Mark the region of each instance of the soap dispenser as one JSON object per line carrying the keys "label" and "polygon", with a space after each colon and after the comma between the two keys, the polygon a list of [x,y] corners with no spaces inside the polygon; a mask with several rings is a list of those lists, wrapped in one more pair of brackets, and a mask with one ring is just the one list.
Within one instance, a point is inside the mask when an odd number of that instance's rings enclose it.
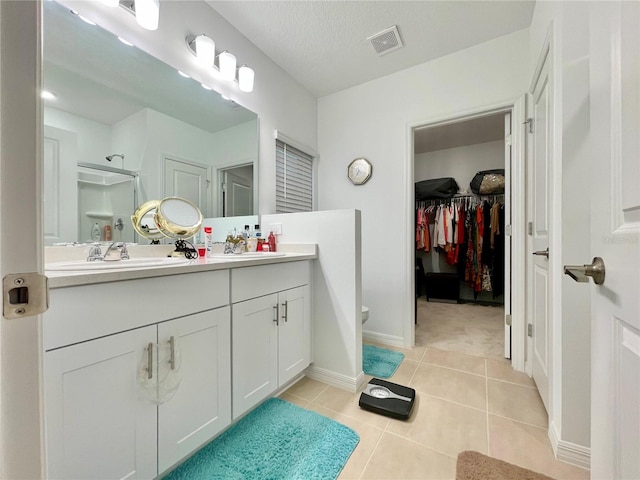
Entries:
{"label": "soap dispenser", "polygon": [[94,241],[100,241],[101,237],[101,231],[99,226],[97,222],[95,222],[91,230],[91,239]]}

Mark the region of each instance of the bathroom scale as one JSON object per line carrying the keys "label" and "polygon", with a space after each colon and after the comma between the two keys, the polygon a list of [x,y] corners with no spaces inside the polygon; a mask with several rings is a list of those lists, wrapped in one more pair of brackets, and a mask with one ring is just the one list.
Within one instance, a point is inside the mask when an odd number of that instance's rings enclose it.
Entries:
{"label": "bathroom scale", "polygon": [[412,388],[375,378],[373,378],[366,386],[359,399],[359,406],[364,409],[383,415],[398,419],[407,419],[410,415],[415,401],[416,391]]}

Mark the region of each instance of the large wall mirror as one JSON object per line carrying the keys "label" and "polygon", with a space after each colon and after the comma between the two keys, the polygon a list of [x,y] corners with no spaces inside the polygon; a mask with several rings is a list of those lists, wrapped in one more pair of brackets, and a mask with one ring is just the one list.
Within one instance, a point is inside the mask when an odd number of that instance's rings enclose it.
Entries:
{"label": "large wall mirror", "polygon": [[[43,86],[56,97],[44,100],[44,150],[45,244],[91,241],[92,228],[97,222],[102,232],[109,225],[113,240],[137,241],[129,219],[137,203],[174,195],[184,197],[198,206],[206,217],[243,216],[257,214],[258,115],[179,74],[177,70],[133,46],[124,44],[114,35],[98,26],[88,24],[57,2],[44,2],[43,63]],[[125,222],[121,229],[119,219]]]}

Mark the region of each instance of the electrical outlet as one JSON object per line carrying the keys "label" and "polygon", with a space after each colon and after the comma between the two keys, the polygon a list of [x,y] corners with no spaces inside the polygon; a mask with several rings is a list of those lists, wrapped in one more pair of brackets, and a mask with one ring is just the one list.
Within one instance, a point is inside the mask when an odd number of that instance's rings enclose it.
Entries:
{"label": "electrical outlet", "polygon": [[269,226],[269,230],[275,234],[273,235],[282,235],[282,225],[281,223],[277,223],[275,224],[270,224]]}

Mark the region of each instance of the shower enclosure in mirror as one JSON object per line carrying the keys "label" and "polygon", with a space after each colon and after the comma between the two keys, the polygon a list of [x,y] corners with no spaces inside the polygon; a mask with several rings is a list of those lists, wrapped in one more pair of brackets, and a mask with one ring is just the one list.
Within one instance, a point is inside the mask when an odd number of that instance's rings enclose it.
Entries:
{"label": "shower enclosure in mirror", "polygon": [[[258,118],[255,114],[210,90],[205,90],[198,82],[180,75],[177,70],[133,46],[125,45],[114,35],[98,26],[87,24],[59,2],[43,2],[43,87],[56,97],[44,100],[44,116],[46,244],[88,240],[85,221],[78,221],[86,212],[101,213],[96,207],[85,208],[87,192],[97,188],[95,184],[79,181],[78,162],[139,173],[138,200],[123,217],[126,228],[133,234],[127,220],[138,205],[150,199],[179,196],[194,202],[206,218],[257,213]],[[233,182],[233,199],[222,187],[228,172],[242,172],[241,179]],[[118,239],[117,219],[120,212],[114,212],[114,218],[96,219],[110,225],[113,238]]]}
{"label": "shower enclosure in mirror", "polygon": [[[137,236],[129,219],[138,204],[137,193],[138,174],[127,170],[84,164],[79,164],[77,177],[78,199],[78,238],[82,241],[114,241],[137,242]],[[97,223],[101,238],[92,238],[93,228]]]}

